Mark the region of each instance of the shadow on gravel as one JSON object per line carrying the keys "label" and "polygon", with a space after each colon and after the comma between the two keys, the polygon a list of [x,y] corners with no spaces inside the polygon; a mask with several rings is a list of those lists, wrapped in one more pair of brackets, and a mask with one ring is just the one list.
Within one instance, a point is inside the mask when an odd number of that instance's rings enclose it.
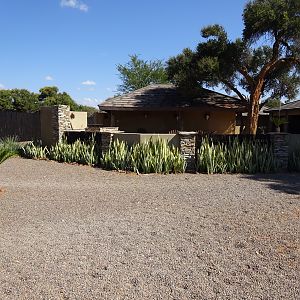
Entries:
{"label": "shadow on gravel", "polygon": [[258,181],[265,182],[269,188],[275,190],[289,194],[298,195],[300,195],[300,173],[284,173],[280,174],[261,174],[249,175],[245,175],[244,178],[246,178]]}

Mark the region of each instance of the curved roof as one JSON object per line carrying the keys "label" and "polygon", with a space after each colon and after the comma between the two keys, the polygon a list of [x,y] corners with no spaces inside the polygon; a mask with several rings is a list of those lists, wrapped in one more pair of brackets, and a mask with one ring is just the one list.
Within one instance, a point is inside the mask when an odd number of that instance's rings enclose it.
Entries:
{"label": "curved roof", "polygon": [[126,94],[108,99],[99,105],[100,109],[105,111],[122,110],[174,110],[201,107],[211,107],[223,109],[245,110],[245,107],[241,103],[240,99],[202,88],[198,90],[190,97],[185,96],[178,88],[171,84],[160,84],[156,85],[151,85]]}

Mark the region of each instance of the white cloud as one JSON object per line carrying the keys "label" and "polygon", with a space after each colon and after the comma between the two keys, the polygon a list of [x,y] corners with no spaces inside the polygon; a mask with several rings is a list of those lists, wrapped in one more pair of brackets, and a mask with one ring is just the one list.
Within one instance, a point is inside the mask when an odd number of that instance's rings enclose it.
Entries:
{"label": "white cloud", "polygon": [[84,98],[83,100],[88,103],[97,103],[100,101],[96,98]]}
{"label": "white cloud", "polygon": [[97,105],[101,102],[96,98],[83,98],[83,100],[79,102],[81,102],[81,104],[82,104],[90,106],[97,107]]}
{"label": "white cloud", "polygon": [[87,12],[89,8],[86,4],[78,0],[61,0],[60,5],[63,7],[67,7],[71,8],[78,9],[84,12]]}
{"label": "white cloud", "polygon": [[81,85],[92,86],[96,85],[96,82],[95,81],[87,80],[81,83],[83,84]]}
{"label": "white cloud", "polygon": [[0,83],[0,90],[3,89],[5,89],[5,86],[4,85]]}
{"label": "white cloud", "polygon": [[52,81],[55,79],[51,76],[49,75],[45,77],[45,80],[48,81]]}

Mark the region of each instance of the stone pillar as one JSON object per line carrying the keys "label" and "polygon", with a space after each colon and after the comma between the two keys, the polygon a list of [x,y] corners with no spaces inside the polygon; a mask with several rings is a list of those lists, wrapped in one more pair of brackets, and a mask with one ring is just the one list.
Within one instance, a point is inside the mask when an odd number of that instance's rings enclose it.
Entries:
{"label": "stone pillar", "polygon": [[113,140],[113,138],[114,134],[110,132],[101,132],[101,148],[102,156],[106,153],[107,153]]}
{"label": "stone pillar", "polygon": [[41,136],[43,144],[49,146],[54,145],[59,142],[62,138],[65,131],[71,129],[70,110],[69,106],[63,105],[56,106],[46,107],[41,107],[40,117],[41,121]]}
{"label": "stone pillar", "polygon": [[53,139],[53,143],[55,144],[61,141],[65,131],[70,130],[71,130],[70,108],[69,106],[63,105],[52,106],[52,125]]}
{"label": "stone pillar", "polygon": [[288,158],[289,154],[288,143],[288,133],[275,133],[271,132],[273,133],[269,133],[273,149],[275,159],[278,161],[279,167],[280,170],[284,171],[288,169]]}
{"label": "stone pillar", "polygon": [[179,141],[180,149],[181,153],[185,160],[187,165],[186,170],[189,172],[195,172],[196,170],[196,142],[197,132],[179,132]]}

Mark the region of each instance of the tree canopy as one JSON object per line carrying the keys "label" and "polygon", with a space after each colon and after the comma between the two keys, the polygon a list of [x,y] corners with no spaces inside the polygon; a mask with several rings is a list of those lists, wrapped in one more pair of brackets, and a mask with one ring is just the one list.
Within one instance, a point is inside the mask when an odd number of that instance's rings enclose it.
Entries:
{"label": "tree canopy", "polygon": [[255,134],[257,129],[258,116],[260,105],[266,98],[281,98],[294,99],[298,93],[300,82],[300,0],[252,0],[245,7],[243,15],[244,28],[242,36],[234,41],[230,41],[224,28],[217,24],[205,27],[201,30],[202,40],[194,51],[190,49],[184,49],[182,53],[168,61],[167,69],[169,77],[176,85],[188,90],[192,88],[206,86],[214,88],[222,86],[229,93],[233,93],[244,103],[248,110],[248,123],[247,129],[248,133]]}
{"label": "tree canopy", "polygon": [[96,111],[96,109],[91,107],[86,106],[77,104],[71,97],[70,95],[65,92],[60,93],[58,87],[52,86],[54,87],[45,87],[40,89],[38,93],[34,93],[24,89],[0,90],[0,110],[30,111],[36,111],[42,106],[65,105],[70,106],[70,109],[76,111],[88,111],[86,112]]}
{"label": "tree canopy", "polygon": [[139,58],[138,55],[130,55],[130,61],[124,65],[118,64],[117,67],[122,84],[118,88],[118,92],[122,93],[126,93],[142,88],[151,84],[162,84],[168,82],[168,77],[166,72],[165,65],[162,60],[154,60],[146,61]]}

